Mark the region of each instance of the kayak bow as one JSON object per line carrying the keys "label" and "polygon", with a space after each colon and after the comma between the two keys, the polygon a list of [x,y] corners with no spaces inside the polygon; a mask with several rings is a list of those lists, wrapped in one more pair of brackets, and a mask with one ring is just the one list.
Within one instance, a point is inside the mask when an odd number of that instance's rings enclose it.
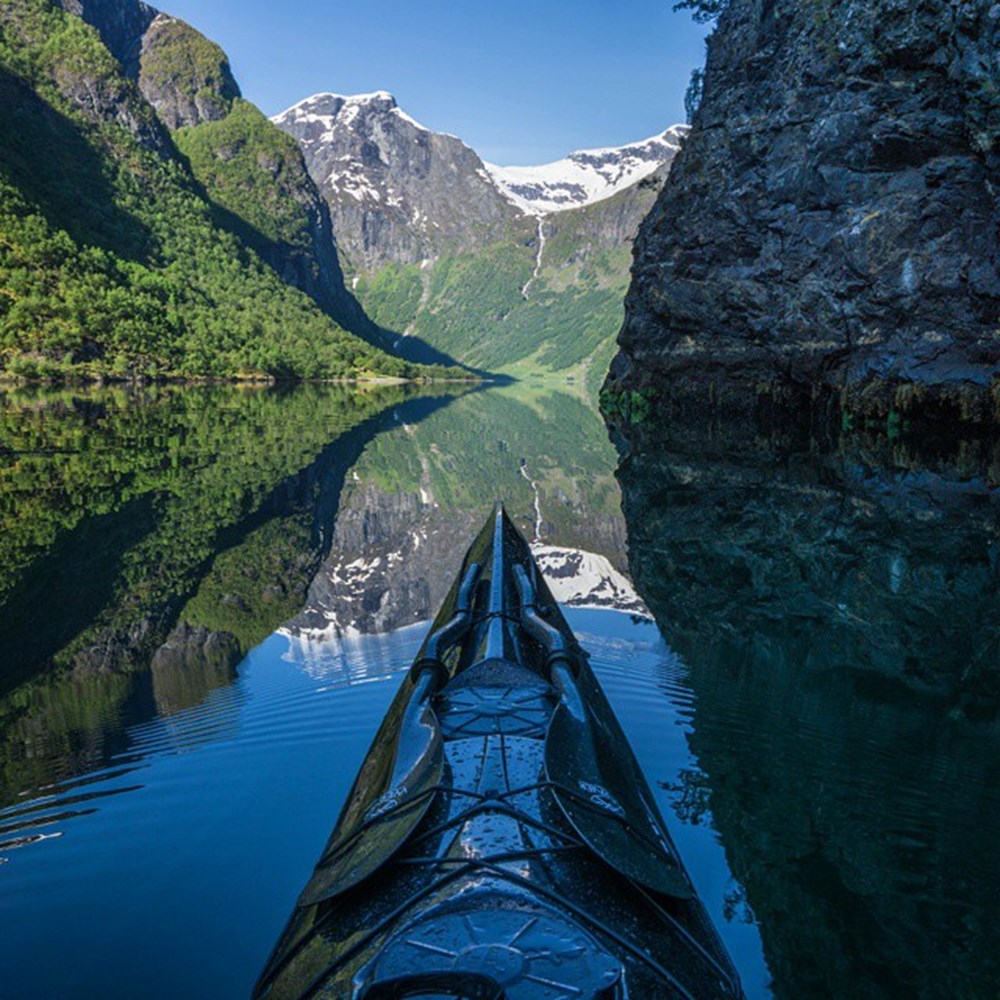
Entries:
{"label": "kayak bow", "polygon": [[372,1000],[413,997],[477,1000],[618,1000],[648,998],[743,998],[737,974],[693,887],[617,720],[523,539],[500,508],[470,547],[460,573],[376,737],[325,849],[256,988],[255,997]]}

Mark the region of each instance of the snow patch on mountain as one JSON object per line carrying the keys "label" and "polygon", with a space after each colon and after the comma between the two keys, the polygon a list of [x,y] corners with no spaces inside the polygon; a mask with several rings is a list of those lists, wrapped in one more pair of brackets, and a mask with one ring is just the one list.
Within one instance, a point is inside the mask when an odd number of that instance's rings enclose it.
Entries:
{"label": "snow patch on mountain", "polygon": [[[465,144],[446,133],[433,133],[401,109],[391,93],[383,90],[351,96],[325,92],[306,98],[272,119],[278,126],[298,139],[310,163],[337,150],[327,174],[319,179],[332,195],[345,195],[357,201],[398,203],[397,192],[382,189],[411,158],[405,147],[426,143],[431,136],[446,136],[473,158],[475,178],[492,188],[501,204],[513,205],[520,213],[538,217],[599,202],[643,180],[675,157],[689,128],[678,124],[657,135],[628,145],[576,151],[556,162],[534,166],[499,166],[482,162]],[[397,139],[390,142],[389,133],[396,133]],[[352,155],[342,155],[348,146]]]}
{"label": "snow patch on mountain", "polygon": [[688,126],[676,125],[655,136],[623,146],[576,151],[559,161],[535,166],[500,166],[487,163],[486,168],[503,194],[526,214],[541,215],[576,208],[606,199],[649,176],[665,163],[672,161],[688,131]]}

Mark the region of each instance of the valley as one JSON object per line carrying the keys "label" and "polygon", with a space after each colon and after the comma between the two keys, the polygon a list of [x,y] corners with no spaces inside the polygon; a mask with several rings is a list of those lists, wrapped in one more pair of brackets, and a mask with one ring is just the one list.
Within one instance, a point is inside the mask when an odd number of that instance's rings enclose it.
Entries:
{"label": "valley", "polygon": [[622,319],[634,234],[655,200],[687,129],[677,125],[650,139],[620,147],[576,152],[557,162],[531,167],[501,167],[485,162],[459,138],[427,129],[404,111],[387,91],[357,95],[317,94],[274,117],[274,122],[299,142],[312,177],[328,205],[348,284],[370,317],[385,331],[392,349],[411,361],[438,361],[441,354],[476,369],[518,376],[552,373],[574,376],[595,391],[605,372]]}

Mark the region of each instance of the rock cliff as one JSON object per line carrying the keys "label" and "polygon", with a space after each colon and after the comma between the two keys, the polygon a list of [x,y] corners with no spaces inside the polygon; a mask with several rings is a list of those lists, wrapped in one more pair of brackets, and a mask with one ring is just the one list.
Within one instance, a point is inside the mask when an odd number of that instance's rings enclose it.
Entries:
{"label": "rock cliff", "polygon": [[944,406],[964,418],[981,419],[1000,414],[1000,274],[998,270],[998,135],[1000,108],[997,48],[1000,6],[983,0],[889,0],[876,4],[847,0],[732,0],[710,41],[703,96],[690,137],[638,239],[625,319],[608,387],[746,405],[761,393],[838,397],[848,408],[883,414],[893,408],[932,411]]}
{"label": "rock cliff", "polygon": [[138,80],[143,37],[159,12],[149,5],[138,0],[127,2],[120,0],[59,0],[59,5],[68,12],[81,18],[97,30],[108,49],[122,65],[126,75],[134,80]]}
{"label": "rock cliff", "polygon": [[241,91],[231,73],[227,57],[220,47],[207,39],[184,21],[164,14],[158,14],[143,35],[140,58],[139,84],[143,94],[170,129],[224,119]]}
{"label": "rock cliff", "polygon": [[80,17],[97,30],[107,48],[120,63],[125,74],[138,83],[143,95],[170,129],[223,118],[240,92],[222,49],[184,21],[161,12],[140,0],[59,0],[64,10]]}

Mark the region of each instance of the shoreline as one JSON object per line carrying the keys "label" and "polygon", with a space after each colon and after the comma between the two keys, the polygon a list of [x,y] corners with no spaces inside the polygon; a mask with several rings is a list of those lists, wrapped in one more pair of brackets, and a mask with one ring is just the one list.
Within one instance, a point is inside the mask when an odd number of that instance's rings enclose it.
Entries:
{"label": "shoreline", "polygon": [[464,377],[442,377],[426,376],[411,378],[392,376],[366,376],[327,378],[311,378],[260,376],[223,376],[169,375],[99,375],[77,374],[32,378],[0,372],[0,391],[11,388],[37,387],[108,386],[164,386],[168,385],[191,386],[226,385],[255,387],[269,387],[281,385],[396,385],[481,384],[496,380],[472,375]]}

